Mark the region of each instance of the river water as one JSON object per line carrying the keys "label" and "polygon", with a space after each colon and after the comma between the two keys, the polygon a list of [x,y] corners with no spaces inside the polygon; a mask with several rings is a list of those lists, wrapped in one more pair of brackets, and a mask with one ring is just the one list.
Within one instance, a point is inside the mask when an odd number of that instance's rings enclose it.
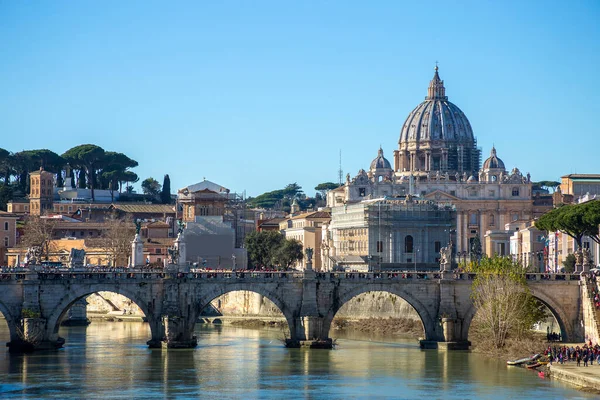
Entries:
{"label": "river water", "polygon": [[[365,338],[362,334],[338,334],[337,350],[285,349],[280,341],[282,334],[275,330],[253,329],[197,324],[198,347],[194,350],[149,350],[145,344],[150,336],[148,325],[140,322],[94,322],[87,327],[61,327],[60,335],[66,339],[65,347],[58,351],[16,356],[0,350],[0,399],[74,398],[85,399],[242,398],[280,399],[309,398],[346,399],[359,398],[438,399],[463,399],[474,398],[497,399],[572,399],[593,397],[557,382],[539,378],[535,372],[517,368],[507,368],[504,363],[466,352],[421,351],[415,340]],[[0,340],[8,341],[8,333],[6,325],[0,323]]]}

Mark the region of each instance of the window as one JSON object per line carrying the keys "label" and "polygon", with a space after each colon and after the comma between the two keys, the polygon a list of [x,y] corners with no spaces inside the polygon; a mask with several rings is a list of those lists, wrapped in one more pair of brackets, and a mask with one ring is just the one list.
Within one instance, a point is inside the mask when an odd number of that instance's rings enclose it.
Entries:
{"label": "window", "polygon": [[4,237],[4,247],[9,247],[9,239],[8,237]]}
{"label": "window", "polygon": [[435,252],[438,253],[440,252],[441,248],[441,243],[440,241],[436,241],[434,244],[435,248]]}
{"label": "window", "polygon": [[488,196],[491,197],[495,197],[495,190],[489,190],[488,192]]}
{"label": "window", "polygon": [[517,221],[519,218],[519,217],[518,213],[514,213],[513,215],[512,213],[512,219],[513,221]]}
{"label": "window", "polygon": [[6,222],[4,224],[4,230],[7,231],[9,230],[9,224],[10,223]]}
{"label": "window", "polygon": [[455,190],[451,190],[450,193],[450,195],[455,197],[456,195],[456,191]]}
{"label": "window", "polygon": [[519,188],[517,187],[513,187],[512,190],[512,196],[519,196]]}
{"label": "window", "polygon": [[477,215],[476,213],[473,213],[469,214],[469,225],[476,225],[478,224],[478,220]]}
{"label": "window", "polygon": [[492,213],[489,217],[489,226],[493,227],[495,224],[495,218],[493,214]]}
{"label": "window", "polygon": [[366,189],[364,188],[359,188],[359,196],[364,197],[366,194]]}
{"label": "window", "polygon": [[379,253],[383,252],[383,242],[381,241],[377,241],[377,252]]}
{"label": "window", "polygon": [[413,237],[410,235],[409,235],[405,237],[405,253],[413,253]]}

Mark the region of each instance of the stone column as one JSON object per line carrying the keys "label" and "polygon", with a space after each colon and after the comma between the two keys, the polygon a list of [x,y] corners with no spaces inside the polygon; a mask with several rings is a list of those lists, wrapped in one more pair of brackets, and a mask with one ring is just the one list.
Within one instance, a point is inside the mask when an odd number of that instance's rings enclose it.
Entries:
{"label": "stone column", "polygon": [[136,234],[132,243],[131,267],[139,267],[144,265],[145,261],[143,255],[143,243],[139,235],[140,234]]}
{"label": "stone column", "polygon": [[458,211],[457,213],[457,217],[456,240],[456,253],[460,252],[462,248],[463,234],[462,215],[462,211]]}
{"label": "stone column", "polygon": [[306,270],[304,274],[304,278],[302,281],[303,290],[302,295],[302,304],[299,315],[295,319],[294,327],[290,327],[292,337],[286,340],[286,347],[292,347],[324,348],[331,349],[333,346],[333,342],[328,336],[327,328],[324,324],[324,318],[319,313],[317,303],[317,285],[314,272]]}
{"label": "stone column", "polygon": [[442,156],[440,161],[441,163],[441,168],[444,172],[445,171],[448,169],[448,150],[446,149],[442,149]]}
{"label": "stone column", "polygon": [[463,211],[462,218],[462,223],[464,231],[463,234],[463,252],[465,251],[469,252],[469,241],[468,239],[469,235],[468,216],[469,212],[467,211]]}
{"label": "stone column", "polygon": [[416,171],[417,168],[416,151],[411,151],[410,154],[410,170],[412,171]]}
{"label": "stone column", "polygon": [[188,318],[180,316],[176,316],[164,315],[162,319],[164,330],[164,337],[162,345],[163,348],[195,348],[197,345],[197,338],[193,334],[193,322]]}
{"label": "stone column", "polygon": [[184,235],[182,231],[181,233],[179,233],[175,241],[174,245],[178,252],[178,257],[177,264],[180,266],[186,266],[187,264],[186,253],[186,243]]}

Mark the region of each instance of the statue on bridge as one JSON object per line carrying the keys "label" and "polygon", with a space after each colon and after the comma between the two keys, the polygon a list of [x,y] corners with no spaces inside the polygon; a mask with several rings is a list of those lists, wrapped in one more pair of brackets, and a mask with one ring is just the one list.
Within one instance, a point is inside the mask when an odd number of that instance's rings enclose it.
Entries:
{"label": "statue on bridge", "polygon": [[481,259],[482,253],[482,249],[481,242],[478,235],[476,235],[473,239],[471,245],[470,254],[472,258],[478,261]]}
{"label": "statue on bridge", "polygon": [[450,242],[447,247],[442,247],[440,250],[440,264],[444,265],[446,264],[450,264],[452,261],[452,242]]}
{"label": "statue on bridge", "polygon": [[79,268],[84,266],[84,262],[85,256],[86,253],[84,249],[78,249],[72,248],[69,257],[68,266],[71,268]]}
{"label": "statue on bridge", "polygon": [[305,249],[305,253],[307,258],[307,263],[311,263],[312,261],[313,254],[314,250],[313,248],[308,247]]}
{"label": "statue on bridge", "polygon": [[34,265],[38,265],[41,261],[41,257],[42,251],[40,246],[33,246],[28,248],[26,253],[24,262],[25,266]]}
{"label": "statue on bridge", "polygon": [[447,247],[445,247],[441,248],[440,253],[440,260],[441,270],[446,270],[450,269],[448,265],[451,265],[452,259],[452,243],[451,241]]}
{"label": "statue on bridge", "polygon": [[178,234],[182,234],[185,228],[186,228],[186,224],[180,219],[177,220],[178,230]]}
{"label": "statue on bridge", "polygon": [[168,260],[169,264],[178,265],[179,263],[179,250],[176,248],[170,247],[172,248],[168,248],[167,253],[168,251]]}
{"label": "statue on bridge", "polygon": [[134,222],[136,231],[136,235],[138,235],[140,234],[141,226],[141,220],[139,219],[135,219]]}

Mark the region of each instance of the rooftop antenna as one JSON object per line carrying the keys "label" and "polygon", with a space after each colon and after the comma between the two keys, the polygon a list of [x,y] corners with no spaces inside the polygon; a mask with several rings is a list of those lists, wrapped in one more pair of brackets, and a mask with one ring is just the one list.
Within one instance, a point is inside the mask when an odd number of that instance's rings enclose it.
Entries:
{"label": "rooftop antenna", "polygon": [[339,182],[338,182],[341,187],[342,184],[343,177],[342,162],[342,152],[340,148],[339,155],[339,161],[338,178]]}

